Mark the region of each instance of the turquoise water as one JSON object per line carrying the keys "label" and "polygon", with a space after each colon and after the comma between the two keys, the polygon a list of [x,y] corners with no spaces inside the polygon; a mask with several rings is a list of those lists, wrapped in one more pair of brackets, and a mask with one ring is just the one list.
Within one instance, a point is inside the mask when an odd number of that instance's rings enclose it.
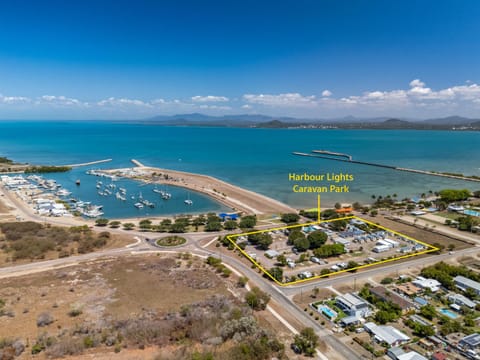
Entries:
{"label": "turquoise water", "polygon": [[468,209],[466,210],[464,210],[463,213],[467,215],[473,216],[480,217],[480,212]]}
{"label": "turquoise water", "polygon": [[336,316],[336,313],[331,310],[330,308],[324,306],[322,307],[321,308],[322,312],[326,314],[329,318],[332,318]]}
{"label": "turquoise water", "polygon": [[[480,176],[480,132],[362,130],[254,129],[246,128],[168,127],[149,125],[87,121],[83,122],[3,121],[0,125],[0,156],[6,156],[17,161],[44,164],[64,164],[79,163],[108,158],[113,158],[113,162],[97,165],[98,169],[131,166],[130,159],[135,158],[148,165],[207,174],[277,199],[296,207],[316,207],[316,195],[292,193],[292,183],[287,180],[289,172],[338,173],[342,172],[353,174],[355,179],[350,185],[349,193],[340,194],[322,193],[322,206],[332,205],[336,202],[371,201],[371,195],[384,195],[396,193],[401,198],[446,188],[466,188],[478,191],[480,184],[462,181],[401,172],[385,169],[321,159],[293,156],[292,151],[308,152],[313,149],[324,149],[351,154],[355,160],[362,160],[409,168],[461,173]],[[185,210],[182,203],[181,207],[167,210],[180,213]],[[69,181],[74,181],[77,173],[67,175]],[[207,199],[212,207],[219,205]],[[78,170],[80,175],[89,167]]]}
{"label": "turquoise water", "polygon": [[445,309],[440,309],[440,312],[448,317],[452,319],[454,319],[458,318],[458,315],[448,309],[447,309],[443,308]]}

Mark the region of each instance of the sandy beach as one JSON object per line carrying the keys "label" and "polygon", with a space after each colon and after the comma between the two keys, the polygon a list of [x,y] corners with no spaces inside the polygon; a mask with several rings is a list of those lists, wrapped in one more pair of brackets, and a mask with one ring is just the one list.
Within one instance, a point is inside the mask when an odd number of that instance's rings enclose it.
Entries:
{"label": "sandy beach", "polygon": [[106,173],[137,179],[152,183],[164,184],[178,186],[202,193],[232,208],[236,211],[248,214],[274,214],[292,212],[297,212],[297,210],[281,202],[263,195],[247,190],[210,176],[166,169],[145,166],[136,160],[131,160],[137,167],[123,169],[105,170]]}

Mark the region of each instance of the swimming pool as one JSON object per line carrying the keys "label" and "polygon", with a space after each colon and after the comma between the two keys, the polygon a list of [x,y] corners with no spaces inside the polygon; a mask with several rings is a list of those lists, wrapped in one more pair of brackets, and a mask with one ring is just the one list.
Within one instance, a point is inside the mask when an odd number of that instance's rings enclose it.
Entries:
{"label": "swimming pool", "polygon": [[453,312],[448,309],[444,309],[446,308],[438,310],[441,312],[439,313],[441,313],[452,319],[454,319],[458,318],[459,315]]}
{"label": "swimming pool", "polygon": [[332,319],[337,316],[337,313],[326,306],[322,306],[321,309],[322,312],[330,319]]}
{"label": "swimming pool", "polygon": [[480,212],[468,209],[467,209],[462,212],[466,215],[474,216],[479,217],[480,217]]}

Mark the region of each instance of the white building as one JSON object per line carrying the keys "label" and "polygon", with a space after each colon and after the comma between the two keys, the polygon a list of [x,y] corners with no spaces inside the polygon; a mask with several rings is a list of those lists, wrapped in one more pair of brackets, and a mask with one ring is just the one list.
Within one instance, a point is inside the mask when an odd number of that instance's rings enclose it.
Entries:
{"label": "white building", "polygon": [[376,341],[380,343],[385,342],[389,347],[393,346],[397,346],[409,341],[410,339],[408,336],[399,330],[391,326],[383,325],[379,326],[372,322],[369,322],[364,325],[365,330],[370,333],[374,337]]}
{"label": "white building", "polygon": [[428,279],[420,276],[415,279],[417,280],[412,281],[413,284],[423,289],[429,289],[433,292],[435,292],[439,290],[441,285],[441,283],[434,279]]}
{"label": "white building", "polygon": [[478,295],[480,295],[480,283],[477,282],[462,276],[457,276],[452,280],[454,280],[456,287],[463,291],[465,291],[468,289],[472,289]]}

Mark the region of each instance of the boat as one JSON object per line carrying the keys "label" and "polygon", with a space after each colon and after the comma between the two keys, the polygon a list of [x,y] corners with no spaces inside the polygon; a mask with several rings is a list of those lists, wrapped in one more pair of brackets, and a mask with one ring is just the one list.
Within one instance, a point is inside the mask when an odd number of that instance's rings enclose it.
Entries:
{"label": "boat", "polygon": [[118,200],[126,201],[126,197],[121,194],[120,192],[116,192],[115,195]]}
{"label": "boat", "polygon": [[145,206],[141,203],[138,202],[134,204],[135,207],[139,209],[141,209]]}
{"label": "boat", "polygon": [[110,190],[106,189],[104,191],[104,195],[111,195],[112,194]]}
{"label": "boat", "polygon": [[190,199],[189,193],[188,192],[187,198],[188,199],[184,200],[184,203],[187,205],[193,205],[193,201]]}
{"label": "boat", "polygon": [[99,185],[98,183],[96,186],[97,189],[100,189],[101,187],[100,183]]}
{"label": "boat", "polygon": [[119,187],[119,189],[118,189],[120,193],[125,194],[126,194],[127,190],[125,188]]}
{"label": "boat", "polygon": [[169,193],[167,192],[162,195],[162,199],[167,200],[169,200],[170,199],[172,195]]}
{"label": "boat", "polygon": [[149,208],[154,208],[155,206],[155,204],[145,199],[146,200],[139,201],[146,206],[151,207]]}
{"label": "boat", "polygon": [[56,192],[57,197],[58,196],[67,196],[71,195],[71,191],[70,193],[69,191],[65,189],[61,189]]}
{"label": "boat", "polygon": [[80,184],[80,179],[77,179],[75,183],[76,183],[77,186],[81,185]]}
{"label": "boat", "polygon": [[152,191],[161,195],[163,195],[164,192],[163,191],[156,188],[155,187]]}

